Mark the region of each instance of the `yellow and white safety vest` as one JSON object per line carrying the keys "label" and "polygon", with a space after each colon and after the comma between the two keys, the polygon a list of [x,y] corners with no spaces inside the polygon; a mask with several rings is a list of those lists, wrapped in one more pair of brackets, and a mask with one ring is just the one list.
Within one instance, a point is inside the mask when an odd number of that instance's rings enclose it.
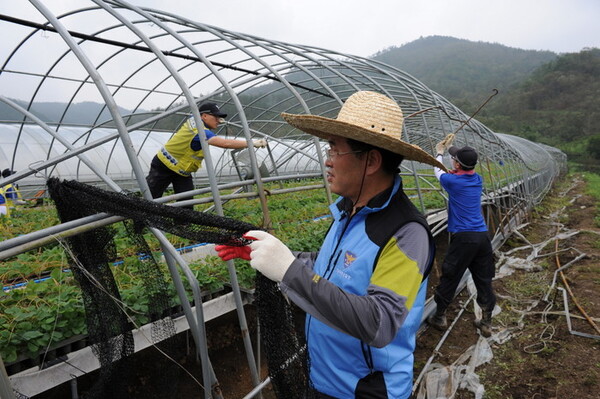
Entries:
{"label": "yellow and white safety vest", "polygon": [[191,143],[198,132],[194,118],[190,116],[169,141],[158,151],[157,156],[170,170],[183,176],[189,176],[199,169],[204,158],[202,149],[196,151],[191,148]]}

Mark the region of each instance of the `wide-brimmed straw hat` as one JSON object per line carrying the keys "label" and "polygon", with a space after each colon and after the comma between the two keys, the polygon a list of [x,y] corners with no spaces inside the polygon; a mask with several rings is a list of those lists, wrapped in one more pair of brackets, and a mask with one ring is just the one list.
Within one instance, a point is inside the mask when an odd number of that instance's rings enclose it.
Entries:
{"label": "wide-brimmed straw hat", "polygon": [[432,165],[445,170],[445,166],[419,147],[402,140],[401,136],[403,123],[403,112],[395,101],[379,93],[367,91],[359,91],[350,96],[345,102],[340,110],[336,119],[307,114],[294,114],[282,113],[281,116],[291,125],[305,132],[326,140],[330,136],[340,136],[369,144],[404,156],[405,159],[412,160]]}

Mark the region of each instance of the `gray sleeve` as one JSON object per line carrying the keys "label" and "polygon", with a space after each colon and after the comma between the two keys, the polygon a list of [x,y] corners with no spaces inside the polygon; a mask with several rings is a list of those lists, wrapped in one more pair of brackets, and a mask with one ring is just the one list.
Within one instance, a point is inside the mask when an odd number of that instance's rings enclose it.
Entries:
{"label": "gray sleeve", "polygon": [[300,308],[331,327],[369,343],[370,343],[375,335],[376,327],[379,323],[378,311],[373,300],[368,296],[360,296],[349,293],[315,273],[300,260],[295,260],[289,268],[280,284],[281,291]]}
{"label": "gray sleeve", "polygon": [[[405,304],[407,298],[402,296],[387,288],[370,285],[365,296],[348,293],[336,285],[316,274],[300,260],[295,260],[286,273],[280,285],[281,291],[299,307],[329,326],[359,339],[375,347],[383,347],[393,340],[405,319],[408,312]],[[427,234],[424,228],[416,223],[409,223],[399,230],[395,235],[399,241],[404,237],[411,237],[411,242],[428,242]],[[415,259],[420,266],[427,261],[428,255],[424,259]],[[411,248],[399,242],[401,249]],[[414,237],[414,232],[419,237]],[[422,258],[422,253],[417,256]],[[412,254],[406,254],[412,258]]]}
{"label": "gray sleeve", "polygon": [[294,255],[294,256],[308,267],[312,269],[317,258],[318,254],[318,252],[306,252],[292,251]]}

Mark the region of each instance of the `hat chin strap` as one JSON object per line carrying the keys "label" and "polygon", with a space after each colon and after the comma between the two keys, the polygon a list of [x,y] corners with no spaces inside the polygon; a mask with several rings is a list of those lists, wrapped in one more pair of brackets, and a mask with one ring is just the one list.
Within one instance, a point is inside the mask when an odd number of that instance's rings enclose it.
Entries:
{"label": "hat chin strap", "polygon": [[367,160],[365,161],[365,165],[363,171],[363,175],[361,181],[361,183],[358,195],[356,199],[357,200],[352,203],[352,215],[355,213],[356,209],[356,205],[360,199],[360,197],[362,194],[365,180],[366,176],[366,172],[368,161],[368,154],[367,156]]}

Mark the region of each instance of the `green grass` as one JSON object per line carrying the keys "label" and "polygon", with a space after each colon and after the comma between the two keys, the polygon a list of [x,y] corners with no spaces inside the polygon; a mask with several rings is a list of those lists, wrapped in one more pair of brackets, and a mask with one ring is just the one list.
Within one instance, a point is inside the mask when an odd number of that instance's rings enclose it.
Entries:
{"label": "green grass", "polygon": [[[590,195],[596,199],[596,201],[600,201],[600,175],[592,173],[584,173],[583,176],[587,183],[587,188],[586,192]],[[600,209],[594,218],[595,224],[598,227],[600,227]]]}

